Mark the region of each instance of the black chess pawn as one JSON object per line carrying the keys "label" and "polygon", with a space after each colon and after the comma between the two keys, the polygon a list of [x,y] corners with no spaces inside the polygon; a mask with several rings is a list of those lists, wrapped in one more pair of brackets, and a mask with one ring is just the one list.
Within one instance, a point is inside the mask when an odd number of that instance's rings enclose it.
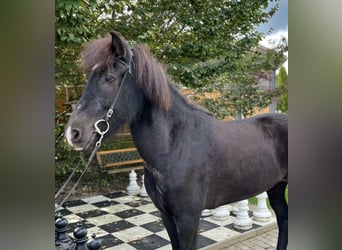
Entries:
{"label": "black chess pawn", "polygon": [[[55,214],[55,223],[57,219],[62,217],[62,214],[58,211],[56,211]],[[55,243],[57,240],[57,235],[56,226],[55,229]]]}
{"label": "black chess pawn", "polygon": [[85,227],[81,226],[79,226],[74,230],[73,234],[75,239],[76,246],[75,244],[75,250],[88,250],[86,243],[88,239],[87,235],[87,231]]}
{"label": "black chess pawn", "polygon": [[67,232],[69,228],[68,227],[68,222],[65,218],[64,219],[60,213],[59,214],[55,214],[55,218],[57,218],[55,221],[55,243],[56,245],[60,245],[60,243],[68,243],[72,241]]}
{"label": "black chess pawn", "polygon": [[101,247],[101,245],[98,239],[96,239],[96,236],[94,232],[91,237],[93,238],[91,239],[87,242],[87,246],[89,250],[99,250]]}

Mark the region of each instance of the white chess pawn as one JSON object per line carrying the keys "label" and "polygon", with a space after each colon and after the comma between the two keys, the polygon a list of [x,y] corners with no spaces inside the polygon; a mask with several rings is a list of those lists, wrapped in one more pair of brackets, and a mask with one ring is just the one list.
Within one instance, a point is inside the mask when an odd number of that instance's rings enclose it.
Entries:
{"label": "white chess pawn", "polygon": [[254,220],[263,222],[264,221],[268,221],[270,220],[272,215],[270,211],[268,210],[266,201],[267,197],[268,197],[266,192],[264,192],[256,196],[257,200],[257,207],[255,211],[253,213],[253,218]]}
{"label": "white chess pawn", "polygon": [[203,217],[207,217],[212,215],[213,214],[213,210],[209,209],[204,209],[202,212],[201,216]]}
{"label": "white chess pawn", "polygon": [[234,227],[238,229],[246,230],[252,228],[252,219],[249,217],[248,212],[249,209],[248,204],[248,200],[243,200],[238,202],[238,210],[237,215],[234,221]]}
{"label": "white chess pawn", "polygon": [[130,174],[129,175],[129,184],[127,188],[128,194],[131,195],[138,195],[140,191],[140,188],[137,183],[137,175],[134,170],[131,170]]}
{"label": "white chess pawn", "polygon": [[212,213],[212,218],[216,220],[220,220],[220,221],[228,219],[228,218],[230,214],[229,210],[225,207],[227,206],[220,206],[215,209],[214,210]]}

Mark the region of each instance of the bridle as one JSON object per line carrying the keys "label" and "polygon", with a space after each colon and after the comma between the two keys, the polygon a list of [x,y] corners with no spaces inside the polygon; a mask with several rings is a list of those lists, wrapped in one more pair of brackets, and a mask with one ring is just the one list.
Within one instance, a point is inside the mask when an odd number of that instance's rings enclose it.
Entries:
{"label": "bridle", "polygon": [[[133,71],[133,65],[132,60],[134,55],[131,49],[131,58],[132,58],[128,64],[122,59],[119,60],[120,63],[126,67],[123,77],[120,82],[118,90],[110,107],[103,118],[96,121],[94,125],[96,133],[92,136],[100,135],[100,136],[94,147],[86,165],[83,170],[77,181],[68,193],[61,202],[60,204],[55,203],[55,212],[61,207],[74,191],[79,183],[81,179],[87,170],[97,151],[100,146],[104,136],[109,130],[110,126],[108,121],[112,116],[114,112],[114,109],[119,97],[125,81],[128,74],[131,74]],[[59,195],[69,182],[76,171],[80,166],[81,161],[83,161],[82,156],[80,160],[66,181],[58,191],[55,195],[55,201]],[[99,126],[102,122],[106,126],[101,130]]]}
{"label": "bridle", "polygon": [[[123,84],[128,74],[132,73],[132,64],[131,62],[127,64],[126,62],[121,59],[120,60],[119,62],[125,66],[126,66],[126,69],[123,77],[120,82],[118,90],[114,99],[104,118],[99,120],[95,122],[94,127],[95,125],[95,132],[99,134],[100,136],[99,140],[98,140],[95,145],[98,149],[101,145],[101,143],[104,136],[109,130],[109,125],[108,120],[112,117],[114,110],[114,108],[120,95],[121,89],[122,91]],[[102,132],[101,129],[99,127],[100,122],[101,123],[103,123],[107,126],[106,127]]]}

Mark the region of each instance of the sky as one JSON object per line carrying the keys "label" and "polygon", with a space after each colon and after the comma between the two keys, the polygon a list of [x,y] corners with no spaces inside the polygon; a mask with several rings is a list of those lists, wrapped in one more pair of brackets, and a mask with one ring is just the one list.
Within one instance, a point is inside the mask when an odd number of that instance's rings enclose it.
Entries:
{"label": "sky", "polygon": [[[267,24],[263,24],[258,27],[257,30],[261,32],[267,33],[268,31],[271,27],[273,28],[273,32],[269,35],[264,38],[260,43],[266,47],[270,48],[274,47],[274,42],[279,41],[282,36],[285,36],[288,40],[288,0],[280,0],[279,9],[269,21]],[[283,65],[288,73],[288,59]],[[275,5],[273,4],[275,3],[271,4],[270,3],[270,7]],[[287,51],[286,56],[288,56],[288,52]]]}

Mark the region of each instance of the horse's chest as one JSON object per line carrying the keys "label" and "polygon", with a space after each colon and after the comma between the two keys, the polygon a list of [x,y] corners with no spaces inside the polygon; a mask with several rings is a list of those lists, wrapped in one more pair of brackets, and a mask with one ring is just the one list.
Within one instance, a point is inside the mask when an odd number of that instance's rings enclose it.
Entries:
{"label": "horse's chest", "polygon": [[144,173],[144,182],[146,190],[149,196],[156,207],[160,210],[165,211],[166,199],[165,187],[163,183],[163,176],[157,171],[153,169],[151,170],[145,168]]}

